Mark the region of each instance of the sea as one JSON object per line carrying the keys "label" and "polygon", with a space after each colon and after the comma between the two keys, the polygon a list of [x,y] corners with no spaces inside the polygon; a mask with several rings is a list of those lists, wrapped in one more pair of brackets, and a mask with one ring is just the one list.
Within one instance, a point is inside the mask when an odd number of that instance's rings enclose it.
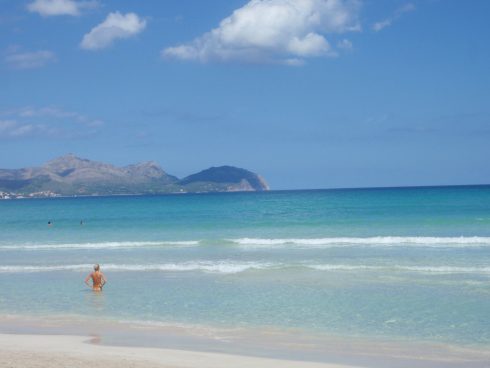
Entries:
{"label": "sea", "polygon": [[[47,318],[61,315],[152,324],[209,326],[219,328],[281,329],[346,337],[455,344],[461,346],[490,347],[490,186],[275,191],[270,192],[26,199],[0,201],[0,315]],[[94,300],[92,291],[82,282],[98,262],[108,281],[100,298]]]}

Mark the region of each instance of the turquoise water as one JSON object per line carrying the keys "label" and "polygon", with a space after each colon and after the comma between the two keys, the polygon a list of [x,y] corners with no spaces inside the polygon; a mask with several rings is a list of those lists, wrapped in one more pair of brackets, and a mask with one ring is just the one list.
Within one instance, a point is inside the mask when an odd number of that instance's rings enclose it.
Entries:
{"label": "turquoise water", "polygon": [[[346,336],[389,338],[470,344],[490,345],[490,186],[474,187],[406,188],[356,190],[300,191],[159,196],[40,199],[0,201],[0,314],[97,316],[112,319],[158,323],[240,327],[272,326]],[[96,295],[84,288],[83,279],[95,262],[99,262],[109,281],[102,295]]]}

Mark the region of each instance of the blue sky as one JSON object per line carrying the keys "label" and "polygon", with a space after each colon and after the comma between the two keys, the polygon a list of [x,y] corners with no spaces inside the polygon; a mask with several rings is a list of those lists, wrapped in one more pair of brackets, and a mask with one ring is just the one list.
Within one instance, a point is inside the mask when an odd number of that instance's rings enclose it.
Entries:
{"label": "blue sky", "polygon": [[0,168],[13,168],[38,165],[68,151],[87,158],[122,165],[155,159],[167,172],[182,177],[207,167],[228,164],[250,169],[263,175],[275,189],[490,183],[489,159],[490,155],[490,2],[486,1],[281,0],[182,0],[148,1],[0,0]]}

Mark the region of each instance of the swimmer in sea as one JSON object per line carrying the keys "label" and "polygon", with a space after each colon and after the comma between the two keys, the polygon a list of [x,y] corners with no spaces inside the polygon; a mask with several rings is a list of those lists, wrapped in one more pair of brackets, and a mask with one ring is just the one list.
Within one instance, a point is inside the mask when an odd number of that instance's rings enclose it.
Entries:
{"label": "swimmer in sea", "polygon": [[[85,284],[87,284],[87,286],[91,287],[93,291],[102,291],[102,287],[106,284],[107,281],[104,275],[100,270],[100,268],[99,264],[95,264],[97,265],[94,265],[94,272],[90,273],[85,279]],[[88,283],[91,278],[92,280],[92,286]]]}

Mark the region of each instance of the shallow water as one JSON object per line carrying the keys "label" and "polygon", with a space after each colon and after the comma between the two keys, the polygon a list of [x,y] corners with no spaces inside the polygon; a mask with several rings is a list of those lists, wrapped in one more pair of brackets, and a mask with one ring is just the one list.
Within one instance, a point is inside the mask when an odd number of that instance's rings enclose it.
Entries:
{"label": "shallow water", "polygon": [[[161,323],[199,324],[224,327],[246,327],[297,328],[306,331],[346,336],[390,338],[414,341],[446,342],[487,346],[490,339],[490,187],[447,187],[435,188],[311,191],[188,195],[182,196],[74,198],[0,201],[0,313],[44,316],[64,314]],[[95,262],[99,262],[109,281],[103,293],[96,296],[84,288],[83,279]]]}

